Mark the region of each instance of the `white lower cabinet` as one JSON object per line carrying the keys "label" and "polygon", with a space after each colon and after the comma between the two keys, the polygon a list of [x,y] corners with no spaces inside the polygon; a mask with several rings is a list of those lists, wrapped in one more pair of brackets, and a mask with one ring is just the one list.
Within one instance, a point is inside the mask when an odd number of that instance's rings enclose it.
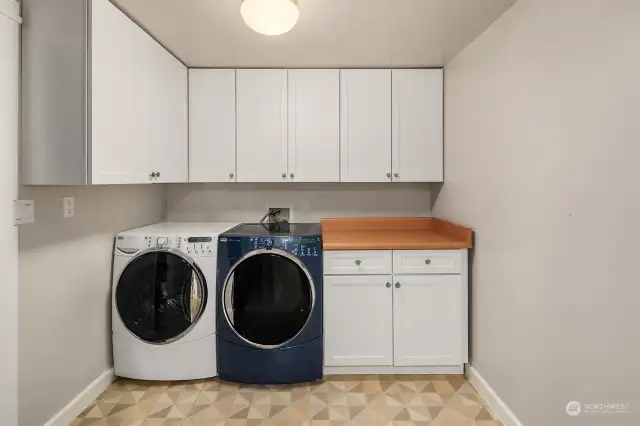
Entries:
{"label": "white lower cabinet", "polygon": [[325,366],[389,366],[393,364],[393,350],[392,277],[388,275],[351,275],[339,276],[324,276],[324,310]]}
{"label": "white lower cabinet", "polygon": [[410,275],[408,276],[394,276],[393,308],[394,348],[394,366],[421,366],[458,365],[462,363],[462,284],[460,275]]}
{"label": "white lower cabinet", "polygon": [[[467,362],[467,250],[448,250],[444,251],[412,251],[410,255],[428,258],[447,255],[460,258],[460,268],[454,273],[439,273],[427,268],[423,273],[403,274],[402,262],[393,262],[393,275],[369,275],[362,273],[344,272],[332,262],[326,260],[348,258],[350,253],[363,257],[360,251],[330,251],[325,253],[324,276],[324,335],[325,367],[385,367],[404,372],[414,367],[439,367],[460,366]],[[389,259],[405,256],[410,252],[386,250],[375,253],[387,253]]]}

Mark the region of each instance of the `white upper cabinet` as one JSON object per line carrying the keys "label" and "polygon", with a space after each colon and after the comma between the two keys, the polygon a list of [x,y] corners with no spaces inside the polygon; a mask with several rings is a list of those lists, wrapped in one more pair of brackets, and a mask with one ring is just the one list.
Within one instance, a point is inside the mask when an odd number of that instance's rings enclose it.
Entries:
{"label": "white upper cabinet", "polygon": [[392,166],[394,182],[441,182],[443,178],[443,73],[441,69],[399,69],[392,71]]}
{"label": "white upper cabinet", "polygon": [[236,173],[236,81],[235,70],[216,70],[190,69],[189,74],[189,124],[190,128],[189,137],[189,158],[189,182],[234,182]]}
{"label": "white upper cabinet", "polygon": [[91,11],[91,103],[88,107],[91,126],[89,171],[91,184],[147,183],[152,181],[150,175],[153,171],[151,156],[151,101],[148,97],[151,90],[147,79],[150,62],[147,50],[149,45],[144,32],[113,5],[106,0],[93,0]]}
{"label": "white upper cabinet", "polygon": [[340,94],[341,104],[341,182],[391,182],[391,70],[340,70],[341,90]]}
{"label": "white upper cabinet", "polygon": [[288,180],[292,182],[338,182],[340,177],[339,102],[339,70],[288,70]]}
{"label": "white upper cabinet", "polygon": [[237,70],[236,100],[237,104],[237,182],[286,182],[288,178],[287,159],[287,71],[272,69],[267,70],[253,69]]}
{"label": "white upper cabinet", "polygon": [[324,276],[324,353],[326,366],[389,366],[393,364],[393,327],[391,275],[357,275],[341,276]]}
{"label": "white upper cabinet", "polygon": [[188,173],[187,68],[108,0],[92,0],[88,2],[73,0],[58,0],[54,2],[41,1],[25,2],[23,7],[30,24],[23,27],[22,61],[23,119],[22,167],[24,184],[45,185],[120,184],[162,182],[186,182]]}
{"label": "white upper cabinet", "polygon": [[406,276],[396,275],[394,279],[393,310],[394,366],[435,366],[460,365],[463,361],[463,341],[466,336],[463,330],[462,317],[463,298],[462,291],[462,279],[460,275],[410,275]]}
{"label": "white upper cabinet", "polygon": [[148,91],[146,99],[149,101],[148,110],[149,147],[148,151],[151,161],[151,170],[157,172],[156,183],[179,183],[188,181],[188,72],[187,68],[154,40],[145,33],[146,50],[148,57],[148,66],[147,83]]}

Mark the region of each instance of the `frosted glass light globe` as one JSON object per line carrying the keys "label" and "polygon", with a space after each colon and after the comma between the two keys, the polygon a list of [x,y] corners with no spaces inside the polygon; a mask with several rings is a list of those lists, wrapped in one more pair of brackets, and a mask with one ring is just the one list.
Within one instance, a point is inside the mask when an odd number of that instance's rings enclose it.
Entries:
{"label": "frosted glass light globe", "polygon": [[244,0],[241,6],[241,15],[245,23],[253,30],[258,33],[266,35],[281,35],[291,30],[297,23],[299,16],[299,10],[297,6],[297,0]]}

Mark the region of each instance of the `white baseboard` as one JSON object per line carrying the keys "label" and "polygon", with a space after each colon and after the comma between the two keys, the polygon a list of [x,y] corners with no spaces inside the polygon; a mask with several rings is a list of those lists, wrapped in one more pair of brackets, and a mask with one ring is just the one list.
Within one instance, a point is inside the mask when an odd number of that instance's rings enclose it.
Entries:
{"label": "white baseboard", "polygon": [[72,400],[59,412],[50,419],[44,426],[67,426],[94,400],[115,380],[114,369],[109,369],[100,375]]}
{"label": "white baseboard", "polygon": [[464,368],[463,364],[458,366],[427,366],[405,367],[383,366],[339,366],[335,367],[325,366],[323,370],[324,375],[344,375],[371,374],[458,374],[464,374]]}
{"label": "white baseboard", "polygon": [[499,418],[502,422],[504,426],[521,426],[523,425],[503,400],[498,395],[490,385],[473,366],[469,365],[466,370],[466,375],[469,381],[484,399],[493,411]]}

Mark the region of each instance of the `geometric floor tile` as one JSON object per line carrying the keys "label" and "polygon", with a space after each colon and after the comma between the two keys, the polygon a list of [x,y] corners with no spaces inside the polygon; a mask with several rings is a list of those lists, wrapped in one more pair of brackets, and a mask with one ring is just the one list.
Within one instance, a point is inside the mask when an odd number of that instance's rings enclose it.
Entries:
{"label": "geometric floor tile", "polygon": [[115,382],[72,422],[71,426],[341,426],[378,426],[382,425],[413,426],[503,426],[476,391],[462,375],[344,375],[340,376],[327,376],[319,382],[286,386],[258,386],[233,384],[214,379],[184,382],[147,382],[121,379]]}

